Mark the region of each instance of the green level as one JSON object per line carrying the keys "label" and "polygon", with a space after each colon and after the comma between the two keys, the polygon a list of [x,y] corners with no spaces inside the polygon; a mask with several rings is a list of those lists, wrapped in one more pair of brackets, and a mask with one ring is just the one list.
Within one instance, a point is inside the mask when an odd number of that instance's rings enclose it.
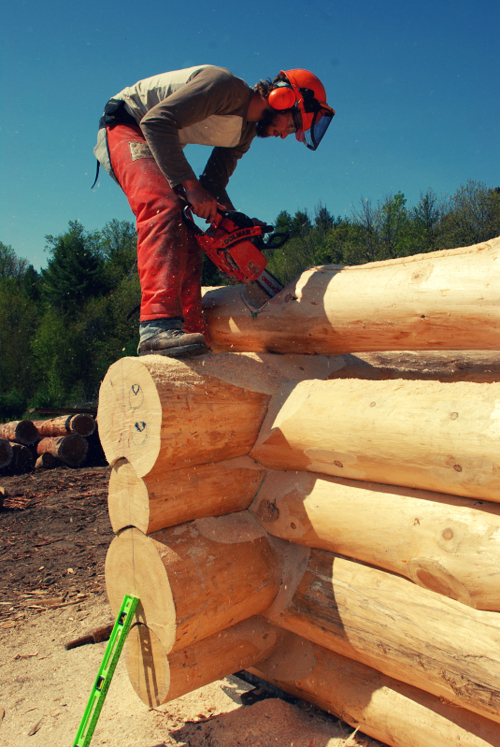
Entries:
{"label": "green level", "polygon": [[74,742],[72,747],[88,747],[90,743],[108,690],[134,616],[139,600],[137,596],[125,595],[124,599],[114,626],[96,679],[94,684],[81,722]]}

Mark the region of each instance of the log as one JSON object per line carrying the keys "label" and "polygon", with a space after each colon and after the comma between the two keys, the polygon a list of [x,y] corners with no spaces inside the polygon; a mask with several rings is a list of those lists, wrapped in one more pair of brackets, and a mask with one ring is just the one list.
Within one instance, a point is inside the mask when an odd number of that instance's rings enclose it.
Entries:
{"label": "log", "polygon": [[500,502],[500,454],[497,444],[500,431],[500,383],[485,385],[469,382],[452,383],[400,381],[333,380],[329,381],[304,381],[294,385],[284,385],[271,402],[258,439],[249,455],[264,466],[277,469],[303,470],[346,478],[428,490]]}
{"label": "log", "polygon": [[338,478],[330,478],[306,472],[269,471],[250,508],[264,529],[274,536],[306,546],[335,552],[407,577],[420,586],[450,597],[477,609],[500,611],[500,505],[443,494]]}
{"label": "log", "polygon": [[249,671],[284,691],[313,703],[355,727],[359,727],[364,733],[392,747],[488,747],[500,747],[500,728],[498,724],[483,717],[450,704],[410,685],[404,684],[373,669],[292,634],[281,638],[275,650],[267,660],[251,667]]}
{"label": "log", "polygon": [[35,470],[48,469],[52,469],[56,468],[62,464],[62,461],[49,452],[45,452],[39,455],[35,461],[34,468]]}
{"label": "log", "polygon": [[72,467],[78,467],[82,465],[86,459],[88,448],[87,440],[75,434],[62,437],[50,437],[41,439],[37,445],[37,453],[40,457],[43,453],[47,452],[65,464]]}
{"label": "log", "polygon": [[279,550],[272,546],[259,525],[246,511],[238,514],[210,519],[202,519],[176,527],[155,532],[147,537],[134,528],[126,529],[113,539],[106,557],[105,572],[108,597],[114,614],[117,615],[125,594],[135,594],[141,599],[134,620],[147,624],[158,638],[166,653],[189,645],[261,612],[272,604],[281,585],[283,560]]}
{"label": "log", "polygon": [[268,657],[276,647],[282,632],[259,617],[253,617],[167,655],[155,633],[145,624],[134,625],[128,636],[125,651],[127,669],[132,686],[141,700],[150,707],[156,707],[241,670],[255,665]]}
{"label": "log", "polygon": [[0,437],[0,469],[8,466],[12,462],[13,456],[13,450],[11,445],[9,441]]}
{"label": "log", "polygon": [[10,444],[13,452],[13,457],[8,469],[11,472],[17,474],[23,474],[32,471],[35,462],[35,458],[31,450],[26,446],[12,441]]}
{"label": "log", "polygon": [[457,706],[476,713],[500,723],[500,618],[497,613],[473,610],[455,601],[410,584],[406,579],[320,550],[312,550],[308,567],[294,594],[292,601],[277,615],[262,614],[276,624],[315,643],[375,669],[388,676],[424,690]]}
{"label": "log", "polygon": [[27,446],[30,446],[36,443],[40,437],[37,429],[31,420],[23,420],[19,421],[14,421],[0,425],[0,438]]}
{"label": "log", "polygon": [[387,352],[367,353],[355,355],[349,354],[342,356],[345,363],[334,375],[335,378],[359,378],[372,380],[405,379],[433,380],[445,382],[468,381],[480,383],[488,383],[500,381],[500,355],[496,352],[472,351],[399,351],[397,352]]}
{"label": "log", "polygon": [[254,497],[265,475],[265,469],[246,456],[206,465],[197,465],[163,473],[155,468],[143,478],[138,477],[133,467],[125,459],[117,460],[111,472],[108,499],[108,505],[111,525],[115,533],[128,526],[134,526],[146,534],[195,519],[232,513],[248,508]]}
{"label": "log", "polygon": [[355,266],[330,265],[310,268],[257,311],[251,311],[243,299],[241,286],[205,289],[203,305],[214,353],[226,350],[288,353],[331,354],[399,350],[500,350],[500,312],[496,290],[500,282],[500,237],[470,247],[447,250]]}
{"label": "log", "polygon": [[207,464],[246,455],[254,444],[271,395],[285,381],[309,378],[326,378],[335,369],[335,362],[326,357],[294,356],[287,357],[227,354],[202,356],[186,361],[152,355],[139,358],[123,358],[110,366],[100,390],[98,416],[100,438],[108,463],[113,466],[118,459],[127,459],[139,477],[144,477],[155,467],[159,473],[200,464]]}
{"label": "log", "polygon": [[78,414],[53,418],[48,420],[34,421],[34,424],[37,428],[41,437],[59,437],[71,434],[76,434],[85,438],[91,436],[94,432],[96,427],[95,420],[90,414],[78,413]]}

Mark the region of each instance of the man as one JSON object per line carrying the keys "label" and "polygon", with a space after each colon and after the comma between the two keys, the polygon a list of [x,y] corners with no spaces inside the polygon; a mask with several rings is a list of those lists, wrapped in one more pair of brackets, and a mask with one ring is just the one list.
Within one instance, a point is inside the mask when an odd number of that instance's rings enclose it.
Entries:
{"label": "man", "polygon": [[[139,355],[155,353],[175,357],[199,354],[208,351],[208,335],[201,311],[201,250],[181,217],[186,199],[192,206],[194,214],[210,223],[214,220],[218,208],[234,209],[225,189],[238,161],[249,148],[254,136],[286,138],[292,132],[311,149],[316,150],[335,112],[326,103],[325,90],[318,78],[308,71],[299,69],[282,72],[272,81],[261,81],[253,89],[226,69],[209,65],[201,65],[144,79],[114,96],[105,107],[94,152],[98,160],[122,188],[136,217],[138,265],[142,296],[141,302]],[[182,151],[189,143],[211,145],[213,149],[203,173],[198,180]]]}

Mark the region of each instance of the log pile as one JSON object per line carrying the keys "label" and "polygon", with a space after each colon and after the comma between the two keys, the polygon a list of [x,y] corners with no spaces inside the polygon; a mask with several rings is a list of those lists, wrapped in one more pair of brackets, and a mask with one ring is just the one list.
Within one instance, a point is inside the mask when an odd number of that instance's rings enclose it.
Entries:
{"label": "log pile", "polygon": [[98,461],[102,452],[97,432],[95,417],[87,413],[77,413],[44,420],[24,420],[0,424],[0,471],[15,474],[21,474],[36,469],[50,469],[62,465],[73,467],[79,467],[89,463]]}
{"label": "log pile", "polygon": [[[243,668],[288,692],[316,704],[392,747],[500,746],[500,368],[498,327],[500,309],[490,276],[500,272],[500,239],[473,247],[352,268],[312,268],[261,309],[250,313],[246,288],[224,288],[204,293],[214,354],[184,361],[152,356],[122,359],[111,366],[101,386],[98,415],[102,445],[111,467],[108,510],[115,535],[105,560],[108,596],[115,616],[126,592],[141,598],[126,648],[127,667],[133,687],[144,702],[154,707]],[[402,357],[411,362],[398,377]]]}

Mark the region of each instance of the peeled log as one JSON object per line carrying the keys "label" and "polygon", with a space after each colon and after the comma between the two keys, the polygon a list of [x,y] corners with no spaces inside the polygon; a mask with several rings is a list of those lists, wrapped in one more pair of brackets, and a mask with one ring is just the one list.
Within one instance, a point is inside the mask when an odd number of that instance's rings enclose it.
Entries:
{"label": "peeled log", "polygon": [[30,446],[36,443],[40,437],[37,429],[31,420],[24,420],[20,421],[15,421],[0,425],[0,438],[27,446]]}
{"label": "peeled log", "polygon": [[59,417],[48,420],[34,421],[34,424],[37,428],[41,437],[58,437],[72,434],[76,434],[82,437],[89,437],[95,432],[95,419],[90,414],[81,413],[79,414]]}
{"label": "peeled log", "polygon": [[115,463],[111,472],[109,487],[108,504],[111,525],[115,533],[128,526],[134,526],[145,534],[200,518],[232,513],[248,508],[254,497],[265,475],[265,469],[247,457],[239,457],[234,459],[205,465],[197,465],[163,473],[156,468],[142,478],[138,477],[131,465],[124,458]]}
{"label": "peeled log", "polygon": [[150,707],[158,706],[243,669],[253,666],[267,658],[275,648],[283,632],[259,617],[252,617],[193,644],[167,655],[155,633],[145,624],[134,625],[128,636],[125,650],[127,669],[132,686],[141,700]]}
{"label": "peeled log", "polygon": [[497,445],[500,432],[500,383],[482,384],[467,382],[452,383],[401,381],[330,380],[325,382],[309,381],[283,386],[279,394],[274,396],[251,456],[265,466],[278,469],[303,470],[346,478],[422,489],[500,502],[500,452]]}
{"label": "peeled log", "polygon": [[335,374],[333,378],[358,378],[374,380],[401,379],[420,379],[446,382],[469,381],[480,383],[489,383],[500,380],[500,353],[479,351],[400,351],[398,352],[380,352],[355,355],[349,354],[342,356],[345,363]]}
{"label": "peeled log", "polygon": [[280,626],[331,650],[378,670],[388,676],[424,690],[455,705],[477,713],[496,722],[500,722],[500,618],[498,613],[473,610],[455,601],[410,584],[406,579],[342,558],[321,550],[312,550],[308,567],[297,588],[290,604],[270,620]]}
{"label": "peeled log", "polygon": [[44,438],[37,443],[37,453],[39,457],[46,451],[69,466],[76,467],[81,466],[84,462],[86,458],[88,450],[88,445],[85,439],[75,434],[62,437]]}
{"label": "peeled log", "polygon": [[11,445],[8,440],[0,438],[0,468],[6,467],[12,462],[13,456],[13,450]]}
{"label": "peeled log", "polygon": [[275,599],[282,580],[282,560],[278,551],[274,550],[263,531],[247,512],[234,515],[212,519],[203,519],[145,536],[135,528],[125,529],[112,541],[107,554],[105,569],[107,593],[114,615],[118,613],[125,594],[136,594],[140,600],[135,621],[145,623],[156,635],[166,653],[189,645],[267,609]]}
{"label": "peeled log", "polygon": [[500,611],[500,505],[476,500],[367,482],[331,478],[304,472],[269,471],[250,508],[264,529],[274,536],[302,545],[326,550],[371,564],[407,577],[419,585],[479,609]]}
{"label": "peeled log", "polygon": [[417,688],[397,681],[373,669],[292,634],[283,637],[269,659],[250,668],[251,672],[286,692],[310,702],[361,729],[364,733],[393,747],[500,747],[500,728],[498,724],[481,716],[449,704]]}
{"label": "peeled log", "polygon": [[447,250],[355,266],[330,265],[310,268],[264,305],[258,313],[252,313],[242,299],[243,286],[205,289],[203,308],[208,323],[213,351],[222,350],[320,354],[399,350],[500,350],[500,309],[497,292],[500,282],[500,237],[471,247]]}
{"label": "peeled log", "polygon": [[100,390],[98,416],[100,439],[108,462],[112,465],[119,459],[126,458],[140,478],[145,476],[155,467],[159,473],[195,465],[212,463],[248,454],[255,441],[271,395],[285,381],[309,378],[326,378],[335,368],[335,360],[318,356],[259,356],[252,354],[203,355],[184,361],[155,355],[138,358],[122,358],[109,368]]}

